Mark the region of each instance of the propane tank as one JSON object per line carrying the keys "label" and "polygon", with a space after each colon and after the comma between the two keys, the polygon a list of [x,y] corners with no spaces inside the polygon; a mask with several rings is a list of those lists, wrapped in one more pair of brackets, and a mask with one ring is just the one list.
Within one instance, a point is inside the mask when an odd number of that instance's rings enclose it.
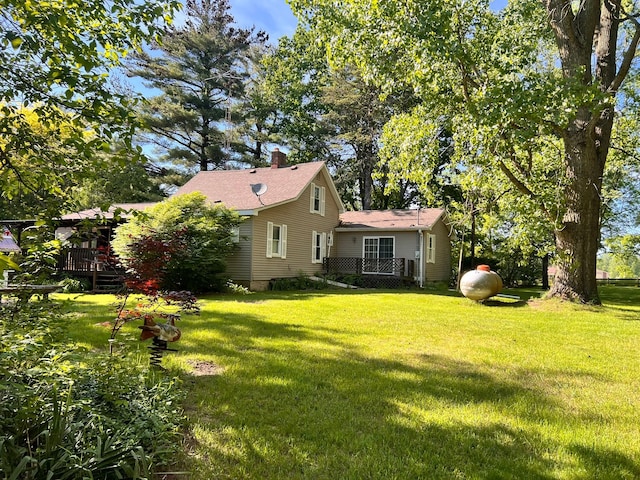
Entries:
{"label": "propane tank", "polygon": [[465,297],[475,301],[481,301],[491,297],[499,293],[503,286],[502,278],[496,273],[492,271],[488,265],[479,265],[476,269],[466,272],[462,277],[460,283],[460,290]]}

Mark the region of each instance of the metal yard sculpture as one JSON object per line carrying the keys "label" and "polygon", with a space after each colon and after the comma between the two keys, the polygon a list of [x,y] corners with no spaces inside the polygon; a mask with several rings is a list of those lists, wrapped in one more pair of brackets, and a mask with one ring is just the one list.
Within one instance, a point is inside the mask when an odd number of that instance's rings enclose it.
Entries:
{"label": "metal yard sculpture", "polygon": [[161,368],[161,362],[164,351],[176,351],[178,350],[168,348],[168,342],[174,342],[179,340],[181,336],[181,331],[175,325],[175,321],[179,315],[168,315],[168,321],[165,323],[156,323],[151,316],[145,317],[144,324],[138,327],[142,330],[140,337],[142,341],[152,338],[152,346],[148,347],[151,351],[150,365]]}

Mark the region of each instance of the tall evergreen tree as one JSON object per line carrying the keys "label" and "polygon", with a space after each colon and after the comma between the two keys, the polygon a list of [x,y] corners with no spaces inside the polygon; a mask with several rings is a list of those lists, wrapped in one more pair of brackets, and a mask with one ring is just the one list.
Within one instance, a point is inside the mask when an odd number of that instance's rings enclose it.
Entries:
{"label": "tall evergreen tree", "polygon": [[230,128],[232,120],[230,116],[234,104],[243,98],[248,74],[248,56],[252,45],[264,43],[267,39],[265,33],[236,27],[234,18],[229,14],[230,6],[228,0],[187,0],[185,7],[186,20],[184,25],[167,28],[162,43],[153,43],[148,51],[136,54],[129,65],[128,75],[141,77],[147,87],[163,92],[150,98],[140,112],[148,134],[145,139],[159,148],[164,154],[164,160],[204,170],[220,168],[235,157],[224,131]]}

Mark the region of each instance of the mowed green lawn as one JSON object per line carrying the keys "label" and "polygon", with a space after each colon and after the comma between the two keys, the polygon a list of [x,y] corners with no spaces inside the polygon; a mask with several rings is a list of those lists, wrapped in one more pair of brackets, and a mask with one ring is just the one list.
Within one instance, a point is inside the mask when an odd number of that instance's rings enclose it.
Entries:
{"label": "mowed green lawn", "polygon": [[[335,291],[306,293],[274,292],[240,296],[228,295],[203,297],[201,317],[185,317],[179,324],[184,337],[174,345],[180,352],[166,354],[163,365],[183,375],[190,429],[187,436],[188,460],[180,468],[191,472],[190,479],[632,479],[640,478],[640,288],[607,287],[601,290],[605,307],[580,307],[552,302],[487,302],[486,306],[443,292]],[[69,317],[78,342],[107,349],[108,328],[96,324],[112,317],[106,307],[113,297],[82,295],[73,309],[90,313]],[[141,351],[140,358],[146,361],[145,344],[132,340]],[[138,329],[131,324],[126,331],[137,335]]]}

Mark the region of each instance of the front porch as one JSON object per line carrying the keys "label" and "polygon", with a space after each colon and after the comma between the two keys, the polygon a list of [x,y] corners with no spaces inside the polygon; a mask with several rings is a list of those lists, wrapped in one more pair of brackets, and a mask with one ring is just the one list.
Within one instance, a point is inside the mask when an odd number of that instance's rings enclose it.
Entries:
{"label": "front porch", "polygon": [[402,258],[374,258],[352,257],[325,257],[323,260],[323,270],[326,275],[357,276],[362,284],[361,286],[376,288],[397,288],[415,283],[415,260]]}

